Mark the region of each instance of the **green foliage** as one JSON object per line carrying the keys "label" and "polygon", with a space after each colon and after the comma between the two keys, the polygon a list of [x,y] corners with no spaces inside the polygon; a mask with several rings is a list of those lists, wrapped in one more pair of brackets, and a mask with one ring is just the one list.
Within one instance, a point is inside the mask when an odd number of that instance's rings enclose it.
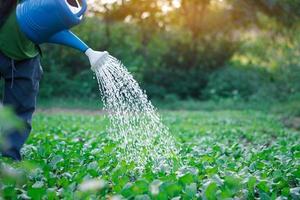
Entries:
{"label": "green foliage", "polygon": [[[170,99],[201,99],[231,97],[247,100],[252,99],[262,99],[266,98],[283,100],[300,91],[298,84],[300,77],[298,56],[299,52],[299,37],[296,33],[300,29],[288,30],[282,34],[269,37],[270,32],[260,32],[256,38],[250,38],[246,35],[242,42],[234,40],[226,34],[220,37],[212,32],[194,39],[191,33],[180,28],[167,32],[162,30],[153,32],[151,36],[145,36],[141,27],[135,24],[127,23],[114,23],[107,25],[97,18],[87,18],[86,22],[81,26],[75,29],[76,33],[90,44],[94,49],[107,50],[114,56],[120,59],[128,68],[146,91],[151,98]],[[54,97],[97,98],[98,94],[97,82],[89,68],[88,62],[84,55],[70,49],[57,46],[50,45],[44,47],[43,65],[45,74],[41,84],[41,96],[45,98]]]}
{"label": "green foliage", "polygon": [[[300,91],[299,84],[300,77],[299,66],[299,26],[298,22],[299,16],[299,2],[295,0],[280,1],[276,0],[217,1],[207,0],[203,1],[191,0],[182,0],[177,7],[169,0],[155,0],[143,1],[129,0],[104,5],[100,2],[96,2],[101,9],[97,11],[95,6],[91,9],[90,14],[94,14],[86,18],[82,24],[72,30],[77,34],[93,48],[97,50],[106,50],[123,62],[124,64],[147,92],[151,98],[170,99],[201,99],[227,97],[241,98],[245,100],[263,98],[286,99]],[[43,45],[43,57],[44,75],[41,85],[41,97],[46,98],[53,97],[94,98],[98,96],[98,90],[97,81],[93,77],[87,58],[82,54],[69,48],[51,45]],[[164,5],[173,8],[167,13],[163,11]]]}
{"label": "green foliage", "polygon": [[234,7],[240,10],[244,11],[244,15],[247,16],[247,14],[253,18],[257,18],[256,12],[261,12],[269,16],[274,18],[280,22],[284,25],[290,26],[291,25],[298,21],[300,17],[299,8],[300,10],[300,2],[297,0],[246,0],[242,1],[233,1],[233,2],[235,6]]}
{"label": "green foliage", "polygon": [[[160,45],[164,47],[163,50],[160,50],[161,54],[157,54],[153,57],[154,63],[150,65],[147,65],[142,74],[143,78],[142,83],[144,87],[148,92],[148,95],[163,99],[167,95],[177,95],[180,99],[193,98],[202,98],[202,91],[205,87],[207,82],[207,75],[212,71],[222,67],[231,57],[236,49],[237,43],[226,37],[217,38],[214,34],[208,35],[204,38],[194,39],[192,35],[187,33],[183,30],[177,30],[176,32],[166,35],[158,36],[157,40],[162,41]],[[163,42],[163,38],[168,38],[168,41]]]}
{"label": "green foliage", "polygon": [[[85,55],[68,48],[61,48],[61,46],[49,45],[43,45],[43,55],[42,64],[44,67],[44,76],[41,85],[41,89],[40,93],[42,97],[49,97],[53,96],[60,97],[75,97],[93,98],[98,96],[98,84],[90,68],[88,60]],[[105,30],[105,26],[100,24],[104,22],[97,18],[87,18],[85,23],[82,26],[78,27],[74,30],[83,40],[88,41],[92,48],[99,50],[107,50],[120,59],[125,64],[129,66],[129,70],[134,71],[136,70],[135,66],[141,67],[141,59],[137,57],[133,57],[137,50],[138,40],[136,40],[135,29],[130,26],[132,25],[121,24],[117,24],[112,27],[109,27],[111,34],[106,35]]]}
{"label": "green foliage", "polygon": [[182,199],[227,199],[231,198],[244,199],[273,199],[280,198],[299,199],[299,157],[300,153],[299,140],[299,132],[285,128],[278,120],[278,116],[269,115],[254,111],[244,111],[184,112],[164,112],[164,122],[169,126],[171,131],[181,145],[181,154],[185,165],[169,174],[159,173],[155,174],[147,169],[143,174],[134,174],[130,170],[134,166],[119,162],[114,150],[115,146],[112,141],[108,140],[104,129],[108,122],[104,117],[95,115],[85,116],[77,114],[38,114],[33,122],[34,132],[22,151],[26,161],[14,163],[6,159],[0,158],[0,197],[6,199],[27,198],[38,199],[104,199],[108,198],[151,199],[170,199],[178,197]]}
{"label": "green foliage", "polygon": [[240,98],[246,100],[262,99],[277,100],[285,100],[294,95],[300,92],[299,84],[300,78],[299,45],[300,38],[298,37],[299,28],[295,27],[294,29],[286,30],[288,29],[283,30],[284,33],[278,34],[267,32],[269,31],[263,32],[254,37],[250,36],[245,36],[246,41],[235,54],[233,58],[226,67],[215,71],[209,75],[208,83],[204,92],[207,98],[229,98]]}
{"label": "green foliage", "polygon": [[4,108],[0,103],[0,127],[1,127],[0,129],[1,133],[4,131],[9,129],[13,127],[15,124],[16,117],[13,115],[10,109]]}
{"label": "green foliage", "polygon": [[272,76],[267,72],[263,69],[258,69],[254,67],[239,67],[229,66],[211,74],[209,79],[208,84],[204,92],[207,98],[229,98],[250,100],[251,99],[262,99],[265,97],[272,98],[276,98],[276,89],[272,82]]}
{"label": "green foliage", "polygon": [[2,148],[6,145],[4,141],[4,138],[8,131],[9,131],[14,128],[21,129],[22,129],[23,125],[20,121],[19,118],[16,117],[11,110],[11,109],[3,107],[0,103],[0,147]]}
{"label": "green foliage", "polygon": [[[173,94],[185,99],[189,97],[197,98],[201,97],[201,91],[205,86],[208,72],[221,67],[230,59],[238,45],[229,36],[219,37],[212,33],[209,35],[194,39],[193,36],[183,29],[179,29],[175,32],[169,32],[161,31],[155,32],[150,36],[144,35],[143,28],[133,24],[117,23],[106,25],[102,21],[97,18],[88,18],[84,24],[74,30],[82,39],[87,41],[94,49],[107,50],[114,56],[121,60],[142,84],[151,96],[162,98],[167,94]],[[44,75],[41,86],[41,97],[57,96],[70,97],[94,97],[97,90],[97,86],[96,81],[91,78],[92,74],[89,69],[88,61],[84,56],[67,48],[62,48],[58,46],[48,45],[43,47],[44,53],[43,59]]]}
{"label": "green foliage", "polygon": [[21,128],[22,126],[19,119],[14,115],[11,109],[3,107],[0,103],[0,141],[1,139],[1,135],[2,137],[4,133],[5,135],[5,132],[13,128],[18,127],[16,128]]}
{"label": "green foliage", "polygon": [[71,96],[76,97],[92,97],[96,95],[97,87],[96,80],[93,80],[93,75],[91,71],[86,57],[80,53],[75,51],[68,48],[61,48],[61,46],[53,45],[43,45],[43,53],[42,64],[44,71],[44,76],[41,83],[40,95],[43,97],[62,96],[67,97]]}

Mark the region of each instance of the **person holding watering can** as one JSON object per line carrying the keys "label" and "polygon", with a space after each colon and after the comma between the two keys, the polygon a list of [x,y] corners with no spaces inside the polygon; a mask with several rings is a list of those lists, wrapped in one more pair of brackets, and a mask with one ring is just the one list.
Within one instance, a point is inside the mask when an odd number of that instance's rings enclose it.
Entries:
{"label": "person holding watering can", "polygon": [[39,88],[39,81],[41,80],[42,70],[40,63],[40,55],[39,47],[34,44],[23,35],[18,26],[16,16],[16,6],[18,2],[17,0],[0,0],[0,77],[4,82],[4,88],[3,105],[12,107],[17,115],[24,123],[25,127],[22,131],[16,130],[12,130],[5,134],[0,145],[0,149],[2,156],[9,157],[15,160],[21,160],[20,150],[31,132],[31,126],[32,116],[36,107],[36,100]]}
{"label": "person holding watering can", "polygon": [[[1,81],[4,81],[4,88],[3,105],[12,107],[17,115],[25,124],[25,128],[21,130],[12,130],[1,137],[0,146],[0,153],[2,156],[11,158],[18,161],[22,159],[21,156],[20,151],[30,134],[32,127],[32,117],[36,107],[36,101],[39,89],[39,83],[43,74],[40,62],[40,54],[41,52],[39,46],[30,41],[21,31],[17,21],[16,11],[16,7],[19,2],[18,0],[0,0],[0,77]],[[68,3],[72,5],[76,5],[76,0],[68,0]]]}

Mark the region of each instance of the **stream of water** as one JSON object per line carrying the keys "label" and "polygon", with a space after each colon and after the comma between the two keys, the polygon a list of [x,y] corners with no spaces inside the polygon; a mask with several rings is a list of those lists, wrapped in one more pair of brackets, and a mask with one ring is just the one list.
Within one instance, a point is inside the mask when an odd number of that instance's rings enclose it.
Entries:
{"label": "stream of water", "polygon": [[128,163],[134,163],[135,169],[142,172],[149,163],[153,171],[168,171],[172,169],[174,159],[178,159],[179,151],[178,147],[168,128],[162,123],[159,115],[147,97],[146,93],[142,90],[137,82],[120,61],[110,55],[103,66],[99,66],[95,71],[104,105],[104,109],[107,111],[110,124],[107,129],[110,139],[114,141],[117,145],[117,156],[119,160],[123,160]]}

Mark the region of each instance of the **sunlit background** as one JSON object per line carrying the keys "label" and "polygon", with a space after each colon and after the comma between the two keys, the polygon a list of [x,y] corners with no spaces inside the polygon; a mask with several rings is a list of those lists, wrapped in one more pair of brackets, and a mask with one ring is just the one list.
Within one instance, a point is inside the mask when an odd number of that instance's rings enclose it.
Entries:
{"label": "sunlit background", "polygon": [[[82,23],[72,30],[95,50],[106,50],[123,62],[152,100],[171,102],[184,101],[220,101],[229,99],[244,102],[287,101],[298,98],[300,91],[300,48],[299,19],[300,2],[296,0],[281,1],[259,0],[255,1],[249,0],[238,1],[234,0],[88,0],[88,10]],[[44,55],[42,60],[45,74],[41,84],[40,99],[47,99],[51,97],[64,98],[95,99],[98,95],[97,83],[91,77],[90,67],[84,55],[71,49],[50,45],[42,45]]]}
{"label": "sunlit background", "polygon": [[[299,44],[299,15],[300,2],[292,0],[288,1],[250,0],[239,1],[231,0],[88,0],[89,8],[83,23],[74,30],[80,37],[95,49],[108,51],[123,62],[152,99],[170,100],[183,100],[192,99],[196,100],[237,99],[244,101],[258,101],[267,99],[277,101],[285,100],[300,93]],[[42,84],[41,93],[42,97],[57,96],[75,96],[88,98],[95,96],[93,91],[97,90],[97,85],[90,77],[88,64],[84,56],[70,49],[50,46],[44,46],[46,53],[51,47],[51,54],[47,53],[43,60],[45,66],[45,73],[49,73]],[[62,82],[68,89],[63,87],[59,90],[48,88]],[[60,76],[55,75],[56,71],[60,71]]]}

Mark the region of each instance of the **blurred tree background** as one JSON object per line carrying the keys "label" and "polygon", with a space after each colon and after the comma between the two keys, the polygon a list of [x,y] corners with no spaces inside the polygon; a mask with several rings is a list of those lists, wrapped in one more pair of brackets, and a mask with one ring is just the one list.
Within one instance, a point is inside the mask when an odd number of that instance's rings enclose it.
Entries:
{"label": "blurred tree background", "polygon": [[[300,0],[149,0],[90,0],[90,9],[83,23],[73,30],[94,49],[108,51],[123,62],[133,74],[151,98],[162,99],[196,99],[203,100],[223,98],[236,98],[244,100],[264,99],[284,100],[300,92]],[[82,54],[71,49],[53,45],[43,45],[43,58],[44,76],[41,86],[41,98],[51,97],[94,98],[98,97],[98,87],[91,71],[87,58]]]}

